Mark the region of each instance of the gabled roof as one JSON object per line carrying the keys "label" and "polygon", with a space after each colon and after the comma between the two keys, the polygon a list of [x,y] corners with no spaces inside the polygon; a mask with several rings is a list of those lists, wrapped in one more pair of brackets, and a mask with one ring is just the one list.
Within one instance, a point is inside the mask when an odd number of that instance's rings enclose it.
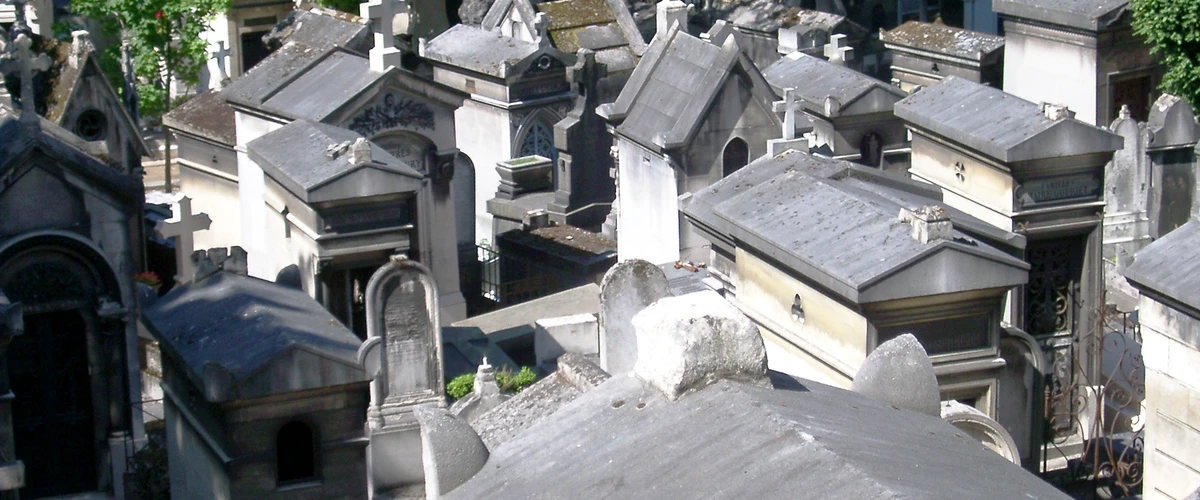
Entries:
{"label": "gabled roof", "polygon": [[1127,9],[1129,0],[993,0],[992,10],[998,14],[1034,20],[1045,23],[1051,23],[1081,29],[1095,31],[1112,25],[1121,20]]}
{"label": "gabled roof", "polygon": [[930,132],[965,146],[1004,163],[1102,153],[1110,153],[1123,148],[1123,139],[1115,134],[1072,118],[1053,120],[1046,117],[1041,106],[988,86],[951,76],[906,98],[895,105],[895,114],[906,121],[910,127]]}
{"label": "gabled roof", "polygon": [[977,61],[981,61],[1002,50],[1005,43],[1004,37],[949,26],[939,23],[920,22],[914,20],[905,23],[889,31],[881,32],[880,39],[887,44],[911,48],[939,54]]}
{"label": "gabled roof", "polygon": [[[165,354],[178,363],[195,386],[212,402],[251,398],[370,380],[357,364],[356,351],[362,342],[319,304],[301,290],[223,271],[206,279],[177,286],[142,313],[143,322],[163,344]],[[223,394],[210,394],[207,390],[214,382],[224,386]]]}
{"label": "gabled roof", "polygon": [[483,19],[480,24],[481,28],[488,31],[493,31],[498,29],[501,23],[508,15],[511,10],[515,9],[521,18],[532,25],[534,21],[537,11],[533,7],[532,3],[526,0],[496,0],[487,11]]}
{"label": "gabled roof", "polygon": [[616,129],[619,134],[655,151],[662,151],[684,146],[704,122],[704,115],[718,96],[728,78],[740,72],[750,84],[751,104],[763,106],[770,118],[778,123],[780,118],[769,108],[775,97],[763,76],[739,47],[731,28],[720,21],[710,32],[708,40],[703,40],[673,27],[666,36],[655,38],[615,102],[603,105],[597,110],[601,116],[617,124]]}
{"label": "gabled roof", "polygon": [[[864,112],[889,111],[894,104],[908,95],[899,88],[849,68],[831,63],[823,59],[798,52],[794,52],[775,62],[763,71],[763,75],[776,93],[781,94],[785,88],[794,86],[797,98],[802,99],[806,110],[817,115],[826,116],[826,100],[831,97],[837,101],[839,109],[848,111],[852,108],[863,108]],[[865,97],[874,97],[874,100],[864,106],[854,106]]]}
{"label": "gabled roof", "polygon": [[[864,303],[1018,285],[1027,281],[1027,263],[968,234],[979,230],[989,241],[1008,242],[1007,252],[1014,252],[1024,245],[1019,237],[993,228],[960,212],[945,209],[939,189],[908,179],[896,177],[870,168],[793,151],[755,162],[716,183],[697,192],[684,210],[688,217],[736,242],[739,246],[771,258],[854,303]],[[901,211],[937,205],[948,211],[955,228],[952,239],[922,243],[911,237],[912,226],[899,218]],[[901,288],[888,283],[891,278],[909,279],[924,268],[972,270],[948,280],[913,280]]]}
{"label": "gabled roof", "polygon": [[166,127],[189,134],[206,138],[231,148],[236,144],[236,123],[234,108],[227,103],[223,92],[211,89],[189,99],[166,115],[162,119]]}
{"label": "gabled roof", "polygon": [[432,61],[502,79],[523,73],[538,56],[544,53],[569,65],[574,63],[574,57],[552,47],[541,47],[536,43],[505,36],[497,32],[463,24],[459,24],[452,27],[427,43],[421,56]]}
{"label": "gabled roof", "polygon": [[330,9],[315,7],[310,10],[293,10],[281,22],[276,25],[266,37],[271,40],[278,40],[280,44],[290,41],[314,47],[324,47],[339,46],[358,51],[369,50],[372,42],[366,21],[359,16]]}
{"label": "gabled roof", "polygon": [[143,186],[140,178],[123,174],[106,165],[93,156],[85,152],[88,148],[87,144],[74,134],[39,116],[40,130],[32,132],[20,123],[19,114],[6,106],[0,104],[0,173],[11,168],[13,162],[35,148],[47,155],[60,161],[63,165],[86,178],[95,181],[97,185],[125,200],[140,200],[143,195]]}
{"label": "gabled roof", "polygon": [[1011,463],[938,418],[901,409],[863,395],[772,372],[770,386],[721,380],[672,402],[635,376],[612,377],[492,450],[486,466],[470,479],[444,496],[448,499],[573,498],[674,498],[967,499],[1022,498],[1061,499],[1069,498],[1039,478]]}
{"label": "gabled roof", "polygon": [[357,172],[369,170],[385,173],[395,182],[385,182],[381,179],[359,183],[354,193],[355,197],[373,196],[420,189],[422,174],[393,156],[375,143],[368,141],[370,149],[370,163],[355,164],[350,150],[334,157],[328,153],[330,148],[361,139],[361,135],[348,129],[304,120],[297,120],[247,143],[247,153],[273,179],[304,202],[329,201],[334,194],[319,194],[321,188]]}
{"label": "gabled roof", "polygon": [[1124,276],[1136,287],[1145,293],[1150,292],[1156,295],[1159,300],[1183,305],[1191,309],[1188,314],[1200,318],[1200,221],[1193,219],[1160,238],[1136,253],[1133,263],[1123,271]]}
{"label": "gabled roof", "polygon": [[265,96],[260,108],[270,112],[294,119],[322,120],[349,100],[382,78],[385,72],[372,70],[368,58],[335,46],[327,51],[309,66],[278,86]]}
{"label": "gabled roof", "polygon": [[[554,47],[568,53],[575,53],[582,48],[594,51],[599,62],[606,64],[609,72],[632,70],[647,48],[624,0],[559,0],[535,4],[534,8],[540,13],[545,13],[551,22],[548,31]],[[517,3],[524,3],[530,0],[512,0]]]}

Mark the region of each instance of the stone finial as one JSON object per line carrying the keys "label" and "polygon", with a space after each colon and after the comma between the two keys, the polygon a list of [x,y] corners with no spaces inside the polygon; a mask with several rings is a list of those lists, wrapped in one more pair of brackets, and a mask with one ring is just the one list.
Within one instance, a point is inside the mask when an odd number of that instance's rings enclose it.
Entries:
{"label": "stone finial", "polygon": [[1047,119],[1055,121],[1066,119],[1070,119],[1075,117],[1075,112],[1069,109],[1066,105],[1049,103],[1042,102],[1041,107],[1044,115]]}
{"label": "stone finial", "polygon": [[1122,119],[1126,119],[1126,120],[1131,118],[1131,113],[1130,109],[1127,104],[1122,104],[1119,113],[1119,118]]}
{"label": "stone finial", "polygon": [[18,53],[18,64],[21,76],[22,114],[20,118],[21,122],[27,126],[36,128],[41,127],[35,107],[33,73],[47,71],[52,65],[50,58],[44,54],[32,55],[32,39],[22,31],[13,41]]}
{"label": "stone finial", "polygon": [[421,445],[427,499],[438,499],[469,480],[484,467],[490,455],[488,449],[479,436],[466,421],[452,415],[448,410],[432,406],[418,406],[413,410],[420,427]]}
{"label": "stone finial", "polygon": [[678,25],[681,31],[687,32],[689,15],[694,7],[679,0],[663,0],[656,5],[656,30],[655,37],[665,36],[673,26]]}
{"label": "stone finial", "polygon": [[676,297],[663,298],[636,315],[632,321],[636,332],[638,355],[634,370],[636,376],[664,393],[668,399],[675,400],[686,393],[701,389],[721,378],[768,385],[767,362],[764,344],[757,326],[716,292],[704,291]]}
{"label": "stone finial", "polygon": [[476,377],[473,382],[473,392],[482,396],[498,395],[500,391],[495,375],[494,369],[488,362],[487,358],[483,357],[481,365],[477,369]]}
{"label": "stone finial", "polygon": [[932,364],[924,348],[913,334],[903,334],[880,345],[863,362],[853,380],[852,390],[900,408],[940,417],[940,392]]}
{"label": "stone finial", "polygon": [[95,50],[89,32],[85,30],[76,30],[71,33],[72,37],[72,41],[69,54],[69,64],[74,68],[81,68],[89,54]]}
{"label": "stone finial", "polygon": [[921,243],[926,244],[940,240],[953,240],[953,225],[948,213],[940,206],[935,205],[931,206],[924,206],[916,210],[911,210],[901,207],[899,219],[912,225],[911,235],[913,239]]}
{"label": "stone finial", "polygon": [[350,155],[349,160],[351,164],[358,166],[364,165],[372,163],[372,157],[371,144],[365,138],[359,137],[353,143],[350,147]]}
{"label": "stone finial", "polygon": [[548,16],[544,12],[540,12],[535,15],[534,22],[534,27],[538,45],[543,48],[551,46],[551,38],[549,34],[549,30],[551,22]]}

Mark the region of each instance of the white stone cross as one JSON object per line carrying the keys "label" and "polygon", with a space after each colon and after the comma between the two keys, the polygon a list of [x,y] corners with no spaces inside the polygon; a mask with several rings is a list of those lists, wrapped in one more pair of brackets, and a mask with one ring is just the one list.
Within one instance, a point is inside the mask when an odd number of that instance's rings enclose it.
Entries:
{"label": "white stone cross", "polygon": [[836,34],[831,36],[829,43],[824,46],[824,55],[828,58],[829,62],[839,65],[845,65],[845,63],[853,58],[853,48],[848,46],[847,36],[843,34]]}
{"label": "white stone cross", "polygon": [[24,32],[16,37],[14,43],[17,49],[18,64],[21,76],[21,96],[22,112],[20,120],[24,123],[38,125],[38,116],[35,109],[33,78],[33,71],[47,71],[51,65],[51,59],[44,54],[31,55],[32,41]]}
{"label": "white stone cross", "polygon": [[229,48],[225,47],[225,40],[218,40],[218,49],[210,54],[216,61],[219,72],[219,82],[224,82],[229,79],[225,65],[225,58],[232,54]]}
{"label": "white stone cross", "polygon": [[795,100],[795,87],[784,88],[783,96],[783,100],[773,102],[773,111],[784,114],[782,134],[782,138],[786,140],[796,139],[795,115],[797,108],[797,104]]}
{"label": "white stone cross", "polygon": [[208,230],[211,224],[211,218],[205,213],[192,214],[191,198],[185,196],[179,196],[177,203],[172,205],[172,217],[157,224],[156,229],[160,235],[166,238],[175,238],[176,258],[178,274],[175,279],[178,283],[191,278],[192,274],[191,254],[194,250],[194,232]]}
{"label": "white stone cross", "polygon": [[400,52],[395,46],[393,26],[395,16],[399,13],[407,10],[407,3],[394,0],[370,0],[360,4],[360,16],[371,20],[374,42],[374,47],[369,51],[370,69],[377,71],[383,71],[390,66],[400,66]]}

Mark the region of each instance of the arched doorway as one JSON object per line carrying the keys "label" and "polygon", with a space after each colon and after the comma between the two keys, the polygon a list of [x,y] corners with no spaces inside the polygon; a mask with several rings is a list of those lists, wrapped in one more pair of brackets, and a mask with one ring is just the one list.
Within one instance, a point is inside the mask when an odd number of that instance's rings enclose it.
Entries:
{"label": "arched doorway", "polygon": [[25,334],[14,338],[8,350],[9,375],[13,394],[12,416],[16,458],[25,463],[26,485],[19,492],[24,499],[95,491],[101,487],[101,464],[106,464],[106,433],[127,427],[128,407],[122,381],[126,372],[123,323],[105,322],[97,313],[101,300],[120,300],[119,286],[106,262],[83,244],[64,238],[49,237],[31,239],[0,252],[0,287],[11,301],[23,303]]}
{"label": "arched doorway", "polygon": [[371,138],[371,141],[375,143],[403,162],[420,172],[427,173],[434,163],[434,159],[436,152],[436,146],[428,139],[420,135],[408,132],[392,132]]}
{"label": "arched doorway", "polygon": [[744,140],[734,137],[726,146],[723,152],[722,159],[722,165],[723,177],[728,176],[745,166],[748,163],[749,155],[747,143]]}

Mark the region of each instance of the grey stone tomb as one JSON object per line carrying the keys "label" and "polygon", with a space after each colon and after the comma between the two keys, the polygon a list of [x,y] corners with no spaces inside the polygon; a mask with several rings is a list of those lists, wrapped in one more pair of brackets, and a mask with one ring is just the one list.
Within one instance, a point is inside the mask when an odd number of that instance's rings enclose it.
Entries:
{"label": "grey stone tomb", "polygon": [[599,351],[602,369],[613,375],[631,373],[638,356],[638,347],[632,320],[635,315],[657,300],[671,295],[665,274],[655,265],[639,258],[618,263],[608,271],[601,282],[599,322]]}
{"label": "grey stone tomb", "polygon": [[390,261],[379,269],[371,278],[366,288],[368,338],[358,351],[358,361],[373,379],[371,386],[371,401],[367,415],[370,432],[370,487],[376,492],[383,492],[407,485],[419,484],[423,478],[420,432],[413,411],[418,406],[445,406],[442,343],[436,285],[428,268],[402,256],[393,256]]}

